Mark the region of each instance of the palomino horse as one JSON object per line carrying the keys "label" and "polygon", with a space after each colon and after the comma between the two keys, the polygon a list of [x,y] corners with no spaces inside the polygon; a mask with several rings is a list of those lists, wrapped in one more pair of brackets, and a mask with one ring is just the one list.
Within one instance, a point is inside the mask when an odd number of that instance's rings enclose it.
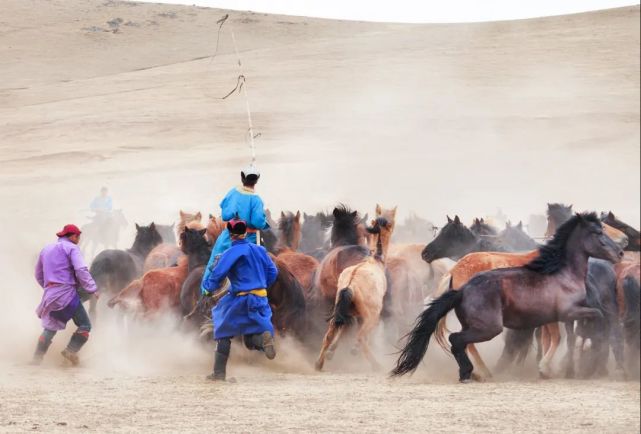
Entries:
{"label": "palomino horse", "polygon": [[[136,223],[136,229],[137,233],[133,244],[131,248],[127,250],[106,250],[100,253],[92,262],[90,268],[90,272],[102,294],[117,294],[143,272],[143,265],[147,256],[154,247],[161,243],[162,239],[157,231],[153,222],[148,226],[140,226]],[[91,297],[90,308],[90,313],[94,316],[97,301],[95,297]]]}
{"label": "palomino horse", "polygon": [[209,218],[207,226],[206,237],[207,240],[210,245],[213,246],[220,235],[225,228],[225,224],[222,220],[222,218],[218,218],[209,213]]}
{"label": "palomino horse", "polygon": [[109,212],[103,212],[96,216],[94,220],[82,226],[81,229],[83,235],[81,239],[81,247],[86,255],[90,257],[94,257],[96,252],[101,245],[106,249],[117,249],[120,231],[126,227],[128,223],[121,209]]}
{"label": "palomino horse", "polygon": [[354,317],[358,317],[359,325],[357,333],[357,342],[364,355],[375,369],[380,366],[369,349],[368,338],[379,322],[387,289],[387,280],[384,260],[394,227],[396,208],[383,211],[377,204],[377,219],[373,222],[373,226],[367,229],[374,235],[370,240],[374,249],[374,256],[369,256],[358,264],[348,267],[340,273],[338,285],[341,289],[337,292],[334,311],[324,338],[318,359],[315,366],[318,371],[322,369],[326,358],[331,358],[345,327],[351,323]]}
{"label": "palomino horse", "polygon": [[336,297],[338,278],[342,271],[346,268],[361,262],[369,253],[367,246],[367,240],[362,230],[362,223],[357,211],[352,211],[344,205],[338,205],[333,211],[334,221],[331,232],[331,250],[320,263],[318,272],[313,286],[320,291],[319,297],[332,304]]}
{"label": "palomino horse", "polygon": [[313,257],[297,251],[301,237],[300,211],[295,215],[290,212],[287,213],[281,212],[281,217],[279,221],[279,238],[276,250],[277,257],[282,261],[287,264],[290,270],[306,291],[310,291],[313,283],[313,278],[320,263]]}
{"label": "palomino horse", "polygon": [[419,316],[416,327],[411,331],[392,374],[402,375],[415,370],[425,354],[430,338],[441,318],[454,308],[463,330],[450,336],[451,350],[459,366],[459,379],[463,382],[469,381],[474,367],[465,353],[466,347],[470,344],[489,340],[501,333],[504,327],[519,329],[531,329],[558,320],[571,321],[602,316],[598,309],[585,307],[586,292],[585,281],[590,257],[599,258],[614,262],[620,261],[624,252],[603,231],[603,226],[595,213],[574,216],[559,228],[550,242],[541,248],[539,257],[522,267],[492,270],[475,276],[458,291],[449,291],[431,303],[427,309]]}

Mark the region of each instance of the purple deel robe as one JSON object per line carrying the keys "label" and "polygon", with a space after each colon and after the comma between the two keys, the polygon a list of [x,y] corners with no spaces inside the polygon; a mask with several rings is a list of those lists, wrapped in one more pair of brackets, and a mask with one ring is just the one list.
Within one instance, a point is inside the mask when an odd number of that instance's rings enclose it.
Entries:
{"label": "purple deel robe", "polygon": [[[41,320],[43,328],[50,330],[63,330],[70,315],[61,315],[61,311],[75,309],[79,303],[77,288],[82,287],[87,293],[95,293],[97,289],[96,284],[89,272],[78,246],[65,237],[60,237],[57,242],[46,246],[41,252],[35,270],[35,278],[44,290],[42,301],[35,311]],[[66,316],[67,321],[61,320]]]}

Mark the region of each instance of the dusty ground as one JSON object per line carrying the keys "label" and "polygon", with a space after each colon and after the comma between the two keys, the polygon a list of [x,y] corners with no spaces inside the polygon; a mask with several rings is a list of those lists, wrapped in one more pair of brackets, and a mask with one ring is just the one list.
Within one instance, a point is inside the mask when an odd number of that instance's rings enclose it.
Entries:
{"label": "dusty ground", "polygon": [[162,376],[108,376],[71,370],[14,367],[4,372],[6,383],[2,385],[2,401],[0,405],[0,431],[79,431],[114,432],[157,431],[224,432],[288,431],[327,432],[572,432],[639,432],[639,383],[604,381],[589,382],[560,380],[544,381],[515,381],[462,385],[453,382],[424,384],[418,382],[392,381],[375,374],[295,374],[252,371],[236,376],[236,384],[214,384],[204,381],[202,374]]}
{"label": "dusty ground", "polygon": [[[228,30],[233,28],[241,51],[258,139],[258,161],[263,174],[258,188],[270,209],[318,210],[343,201],[370,213],[377,202],[399,206],[400,217],[415,211],[441,225],[447,212],[467,219],[493,212],[500,206],[513,221],[544,211],[546,202],[573,202],[576,209],[612,209],[625,220],[639,222],[639,7],[544,19],[464,25],[402,25],[355,23],[232,12],[214,60],[216,21],[225,11],[189,7],[90,0],[2,0],[0,18],[0,180],[0,431],[352,431],[550,431],[639,432],[639,382],[534,380],[531,365],[526,375],[483,384],[457,385],[453,362],[435,350],[428,352],[428,363],[412,380],[390,381],[354,360],[328,363],[328,373],[318,374],[311,369],[313,356],[283,351],[273,366],[237,358],[230,368],[238,383],[222,385],[203,382],[212,356],[171,327],[153,327],[123,342],[124,330],[97,322],[78,371],[59,367],[59,352],[68,335],[58,336],[46,365],[39,369],[26,366],[40,329],[33,312],[41,294],[31,276],[37,252],[65,222],[85,223],[89,201],[105,183],[130,222],[119,245],[130,245],[134,222],[172,222],[180,208],[216,213],[218,200],[238,179],[238,169],[247,162],[245,102],[238,96],[217,100],[234,86],[238,72]],[[389,346],[378,348],[378,355],[391,353]]]}

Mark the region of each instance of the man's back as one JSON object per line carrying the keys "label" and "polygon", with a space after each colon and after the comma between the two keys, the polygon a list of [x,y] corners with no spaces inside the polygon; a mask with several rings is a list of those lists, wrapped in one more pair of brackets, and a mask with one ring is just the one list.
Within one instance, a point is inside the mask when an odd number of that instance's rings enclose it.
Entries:
{"label": "man's back", "polygon": [[71,262],[70,257],[72,250],[78,248],[74,244],[62,238],[58,242],[50,244],[43,248],[40,254],[40,262],[42,266],[42,278],[45,286],[50,283],[75,284],[76,282],[73,266]]}

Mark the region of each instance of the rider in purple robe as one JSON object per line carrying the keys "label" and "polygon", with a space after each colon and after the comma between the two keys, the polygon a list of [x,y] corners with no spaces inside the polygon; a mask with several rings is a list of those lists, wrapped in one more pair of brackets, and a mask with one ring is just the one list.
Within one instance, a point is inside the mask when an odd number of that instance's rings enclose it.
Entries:
{"label": "rider in purple robe", "polygon": [[61,231],[57,233],[58,241],[46,246],[41,252],[35,270],[35,278],[44,291],[41,303],[37,307],[36,312],[41,321],[44,330],[39,339],[34,356],[33,364],[39,364],[42,360],[58,330],[65,329],[67,322],[72,319],[78,328],[61,354],[75,366],[79,363],[78,352],[88,339],[91,326],[88,315],[81,302],[78,289],[83,288],[85,292],[92,294],[97,292],[96,283],[90,274],[78,246],[81,232],[76,225],[66,225]]}

